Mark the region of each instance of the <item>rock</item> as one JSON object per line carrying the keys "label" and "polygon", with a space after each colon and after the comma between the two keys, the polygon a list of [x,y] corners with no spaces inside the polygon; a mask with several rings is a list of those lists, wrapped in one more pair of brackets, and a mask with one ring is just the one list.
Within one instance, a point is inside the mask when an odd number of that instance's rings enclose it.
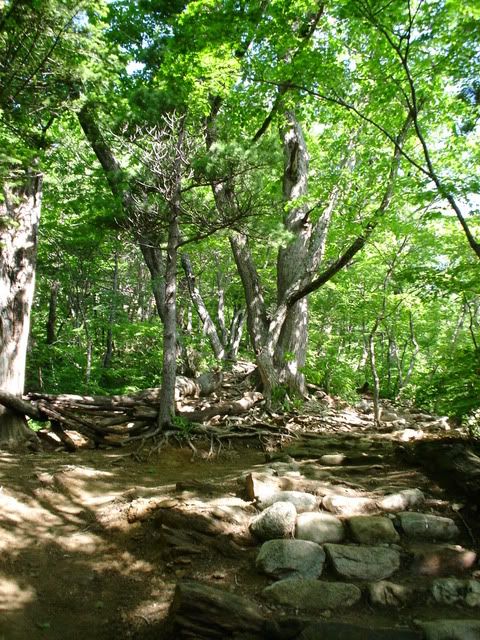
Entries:
{"label": "rock", "polygon": [[210,640],[214,638],[237,638],[244,634],[251,638],[263,638],[263,630],[265,623],[265,618],[259,606],[243,597],[232,593],[225,589],[221,589],[194,582],[178,582],[170,609],[166,626],[170,629],[171,637],[178,638],[192,637],[191,633],[194,628],[194,637],[199,640]]}
{"label": "rock", "polygon": [[377,543],[394,543],[399,541],[400,537],[398,533],[395,529],[392,522],[389,517],[375,516],[353,516],[348,522],[354,540],[359,543],[370,545]]}
{"label": "rock", "polygon": [[302,513],[297,516],[296,524],[295,537],[302,540],[306,540],[321,544],[328,542],[341,542],[345,536],[345,529],[341,520],[333,515],[321,512],[311,513]]}
{"label": "rock", "polygon": [[287,502],[292,504],[295,506],[297,513],[307,512],[316,510],[318,507],[318,499],[313,495],[309,493],[298,491],[279,491],[260,501],[257,507],[262,510],[278,502]]}
{"label": "rock", "polygon": [[423,438],[425,434],[423,430],[415,430],[411,428],[407,428],[392,432],[392,436],[399,440],[403,442],[408,442],[412,440],[419,440]]}
{"label": "rock", "polygon": [[324,547],[331,562],[336,572],[342,577],[366,580],[381,580],[387,578],[397,571],[400,565],[400,555],[398,551],[384,547],[372,546],[354,546],[333,544],[327,543]]}
{"label": "rock", "polygon": [[480,620],[471,620],[453,619],[451,620],[438,620],[418,623],[418,626],[423,630],[426,640],[479,640],[480,636]]}
{"label": "rock", "polygon": [[414,512],[407,512],[398,514],[398,518],[402,529],[406,536],[413,538],[424,540],[429,540],[450,541],[457,537],[460,533],[458,527],[452,519],[429,514]]}
{"label": "rock", "polygon": [[290,459],[290,461],[275,461],[269,464],[269,468],[275,472],[278,476],[282,476],[288,474],[295,474],[300,476],[299,470],[300,466],[299,463],[296,462],[289,456],[286,457]]}
{"label": "rock", "polygon": [[287,578],[318,578],[322,572],[325,560],[325,554],[323,550],[319,545],[309,541],[303,540],[270,540],[264,543],[261,548],[256,560],[256,567],[268,575],[278,579]]}
{"label": "rock", "polygon": [[392,606],[397,607],[404,606],[412,602],[417,596],[417,591],[411,587],[386,581],[372,582],[368,587],[368,593],[370,601],[373,605],[384,606]]}
{"label": "rock", "polygon": [[373,402],[370,401],[365,399],[363,399],[359,402],[358,402],[356,406],[357,410],[361,412],[366,414],[374,412],[373,411]]}
{"label": "rock", "polygon": [[319,461],[322,465],[331,466],[341,465],[346,461],[347,457],[345,454],[327,454],[320,457]]}
{"label": "rock", "polygon": [[[423,634],[419,631],[403,628],[376,628],[361,626],[357,624],[319,621],[309,625],[302,631],[300,635],[296,636],[296,640],[424,640]],[[288,636],[291,638],[295,636]]]}
{"label": "rock", "polygon": [[267,499],[282,488],[280,478],[279,478],[271,473],[262,472],[264,473],[249,473],[244,479],[246,496],[248,500],[252,501],[257,500],[261,501]]}
{"label": "rock", "polygon": [[423,503],[425,499],[422,490],[416,489],[409,489],[403,490],[397,493],[387,495],[376,502],[378,506],[382,511],[389,512],[394,512],[403,511],[413,507],[415,507]]}
{"label": "rock", "polygon": [[331,495],[323,497],[322,504],[324,508],[332,513],[339,515],[348,516],[370,513],[378,511],[375,501],[373,499],[362,497],[352,497],[336,495]]}
{"label": "rock", "polygon": [[382,422],[393,422],[398,420],[399,416],[395,413],[393,411],[389,411],[382,408],[381,411],[380,417]]}
{"label": "rock", "polygon": [[263,594],[268,600],[305,611],[316,611],[330,609],[345,608],[353,605],[360,600],[361,592],[359,588],[352,584],[333,582],[324,582],[310,579],[304,580],[287,579],[279,581],[264,589]]}
{"label": "rock", "polygon": [[418,575],[433,576],[446,576],[465,573],[473,567],[477,558],[477,554],[473,551],[457,546],[442,547],[434,544],[424,544],[422,545],[412,545],[408,549],[413,556],[413,560],[411,570]]}
{"label": "rock", "polygon": [[456,604],[465,605],[471,607],[476,607],[480,606],[480,581],[474,580],[463,580],[455,578],[442,578],[434,581],[431,588],[432,595],[436,603],[449,605]]}
{"label": "rock", "polygon": [[253,520],[250,525],[250,532],[262,541],[279,538],[289,538],[293,537],[297,513],[294,505],[288,502],[278,502],[269,507]]}

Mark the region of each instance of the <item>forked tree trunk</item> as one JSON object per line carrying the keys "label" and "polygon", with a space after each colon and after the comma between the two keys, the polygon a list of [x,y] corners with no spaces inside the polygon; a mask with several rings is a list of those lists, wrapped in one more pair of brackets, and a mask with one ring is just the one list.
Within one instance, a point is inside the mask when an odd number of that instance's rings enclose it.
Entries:
{"label": "forked tree trunk", "polygon": [[[22,183],[3,184],[3,198],[0,203],[0,390],[21,396],[24,390],[27,350],[35,276],[38,226],[41,208],[42,186],[42,174],[30,170],[24,177]],[[31,435],[24,417],[0,406],[0,441],[15,442]]]}
{"label": "forked tree trunk", "polygon": [[[286,125],[282,133],[284,153],[283,193],[284,201],[289,209],[284,219],[284,228],[293,236],[289,243],[279,249],[277,261],[277,303],[281,302],[290,286],[304,276],[304,272],[307,264],[309,246],[312,233],[312,226],[308,219],[308,208],[304,200],[308,194],[308,178],[309,156],[301,127],[292,113],[286,113]],[[306,360],[308,329],[308,299],[303,298],[289,308],[275,350],[275,366],[280,372],[280,381],[291,391],[303,394],[305,390],[305,379],[302,371]]]}

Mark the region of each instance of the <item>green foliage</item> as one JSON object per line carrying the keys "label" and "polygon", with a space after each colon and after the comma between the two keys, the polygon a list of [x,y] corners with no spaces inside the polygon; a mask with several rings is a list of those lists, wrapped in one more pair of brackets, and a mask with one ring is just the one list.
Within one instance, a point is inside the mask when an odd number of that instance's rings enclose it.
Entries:
{"label": "green foliage", "polygon": [[480,409],[476,409],[463,418],[462,424],[465,426],[470,437],[477,440],[480,440]]}
{"label": "green foliage", "polygon": [[184,417],[176,415],[173,419],[173,426],[180,431],[181,434],[187,436],[193,430],[194,424],[190,421]]}
{"label": "green foliage", "polygon": [[[184,241],[224,223],[225,231],[188,247],[206,304],[214,319],[217,313],[216,279],[220,272],[225,278],[226,325],[244,303],[241,282],[227,244],[230,223],[219,214],[209,183],[229,182],[242,216],[232,227],[248,234],[268,311],[276,306],[277,249],[295,241],[295,234],[285,229],[283,216],[301,203],[310,211],[305,225],[317,223],[334,189],[339,192],[320,270],[334,262],[373,219],[383,195],[393,149],[392,142],[405,118],[410,87],[399,57],[385,36],[385,31],[404,47],[409,18],[408,3],[369,3],[351,0],[325,5],[320,17],[316,0],[262,2],[123,0],[104,4],[63,2],[5,3],[0,15],[7,22],[0,31],[0,179],[40,161],[46,175],[27,386],[31,390],[120,393],[161,384],[161,327],[152,302],[149,274],[135,248],[142,229],[126,220],[120,197],[112,197],[104,174],[79,130],[75,113],[87,100],[97,105],[102,131],[117,155],[138,200],[136,207],[148,209],[159,230],[166,205],[132,143],[139,126],[143,132],[160,124],[165,113],[187,114],[187,134],[194,150],[184,162],[186,178],[182,184],[182,232]],[[413,132],[404,147],[413,164],[404,158],[391,203],[365,248],[340,274],[310,297],[309,350],[304,374],[329,392],[354,401],[357,388],[373,378],[365,346],[372,331],[382,396],[410,398],[428,409],[475,421],[479,404],[479,316],[478,263],[439,192],[421,170],[425,163]],[[474,1],[418,3],[409,60],[420,103],[419,123],[439,174],[448,191],[460,199],[474,236],[478,238],[479,90],[478,9]],[[292,109],[304,125],[310,157],[309,192],[299,202],[284,204],[282,192],[283,152],[278,131],[284,125],[283,110]],[[216,363],[196,315],[190,328],[186,318],[191,302],[179,273],[179,314],[185,348],[195,353],[199,369],[209,369]],[[55,340],[48,345],[46,329],[52,286],[59,282]],[[296,407],[298,401],[283,386],[273,388],[272,401],[285,411]],[[214,107],[215,143],[205,144],[205,128]],[[111,363],[104,364],[109,332],[114,342]],[[304,40],[315,15],[319,18],[314,37]],[[253,143],[254,135],[272,118],[261,139]],[[8,58],[16,50],[25,52],[25,61]],[[244,340],[243,354],[253,357]],[[287,89],[279,100],[279,86]],[[119,280],[114,286],[115,263]]]}

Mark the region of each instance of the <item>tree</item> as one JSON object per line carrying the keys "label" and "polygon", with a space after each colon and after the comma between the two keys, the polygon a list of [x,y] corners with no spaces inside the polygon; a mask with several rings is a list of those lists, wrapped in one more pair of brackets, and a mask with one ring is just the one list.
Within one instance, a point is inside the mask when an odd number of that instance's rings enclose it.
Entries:
{"label": "tree", "polygon": [[[26,357],[35,275],[38,229],[43,191],[43,165],[46,153],[52,141],[53,126],[68,97],[68,92],[63,81],[70,68],[78,66],[89,47],[86,43],[88,30],[81,20],[82,7],[75,2],[58,3],[44,2],[29,4],[14,0],[2,4],[0,12],[0,133],[5,144],[0,157],[0,178],[2,185],[2,196],[0,202],[0,242],[2,249],[0,260],[0,289],[2,293],[0,301],[0,389],[19,396],[23,393]],[[21,417],[0,407],[0,439],[14,441],[29,434]]]}

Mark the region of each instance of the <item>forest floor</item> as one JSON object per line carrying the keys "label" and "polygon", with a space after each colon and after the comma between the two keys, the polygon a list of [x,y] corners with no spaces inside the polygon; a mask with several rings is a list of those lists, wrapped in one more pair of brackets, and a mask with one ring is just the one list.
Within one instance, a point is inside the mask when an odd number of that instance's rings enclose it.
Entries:
{"label": "forest floor", "polygon": [[[282,437],[266,436],[260,441],[250,437],[215,442],[196,440],[191,446],[169,443],[158,450],[134,447],[102,450],[82,449],[77,452],[0,452],[0,640],[149,638],[172,637],[234,637],[221,626],[210,635],[166,635],[165,625],[177,584],[190,580],[247,598],[267,620],[305,614],[265,600],[263,591],[273,580],[254,566],[261,542],[252,537],[247,527],[258,511],[246,494],[246,475],[252,473],[258,488],[276,482],[276,488],[302,490],[313,493],[320,502],[330,495],[347,498],[346,511],[335,511],[340,521],[369,509],[366,499],[378,504],[383,495],[393,496],[406,489],[419,489],[426,499],[416,511],[451,518],[458,526],[458,537],[435,547],[423,539],[402,539],[396,546],[403,561],[393,580],[404,587],[405,599],[390,597],[390,606],[373,605],[364,579],[352,579],[362,589],[362,598],[352,606],[325,607],[314,615],[317,621],[391,630],[381,638],[423,638],[416,625],[419,620],[462,619],[474,635],[434,636],[427,637],[480,638],[480,596],[475,586],[480,573],[475,554],[479,552],[477,524],[461,494],[453,496],[398,453],[412,438],[444,438],[446,423],[424,415],[394,416],[379,432],[365,407],[349,407],[323,396],[314,399],[298,412],[268,417],[282,423]],[[468,604],[450,594],[431,597],[431,581],[453,576],[473,584],[473,598]],[[258,424],[260,407],[254,417],[249,414],[240,419]],[[325,572],[327,582],[336,579],[331,566]],[[420,584],[423,597],[411,596]],[[337,628],[332,637],[340,638]]]}

